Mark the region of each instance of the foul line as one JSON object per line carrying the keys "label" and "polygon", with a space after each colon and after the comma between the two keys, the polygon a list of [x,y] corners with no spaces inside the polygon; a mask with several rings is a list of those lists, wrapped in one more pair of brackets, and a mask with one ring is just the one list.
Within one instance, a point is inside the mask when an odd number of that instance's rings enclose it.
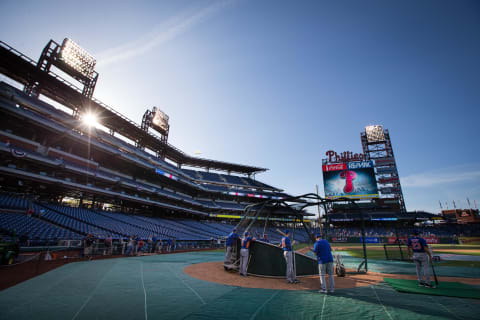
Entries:
{"label": "foul line", "polygon": [[275,297],[279,292],[280,291],[277,291],[268,299],[260,306],[259,307],[255,312],[250,318],[250,320],[256,319],[255,318],[256,316],[261,309],[263,309],[263,307]]}
{"label": "foul line", "polygon": [[73,317],[72,320],[76,319],[76,318],[80,313],[83,309],[88,303],[95,293],[99,287],[106,277],[107,274],[109,273],[113,266],[103,275],[103,276],[89,296],[80,308]]}
{"label": "foul line", "polygon": [[199,298],[203,305],[206,305],[206,303],[200,295],[190,286],[181,278],[170,268],[169,268],[172,272],[177,278],[177,279],[181,280],[184,285],[188,288]]}
{"label": "foul line", "polygon": [[142,260],[141,262],[140,260],[141,268],[141,280],[144,293],[144,306],[145,316],[145,320],[148,320],[147,305],[147,296],[144,281],[143,264]]}
{"label": "foul line", "polygon": [[393,319],[388,311],[384,305],[381,301],[377,293],[375,287],[374,289],[374,285],[371,285],[371,287],[373,290],[377,298],[377,299],[380,303],[390,319],[393,320]]}
{"label": "foul line", "polygon": [[325,304],[326,300],[327,294],[324,294],[324,296],[322,308],[321,315],[321,319],[323,319],[323,316]]}

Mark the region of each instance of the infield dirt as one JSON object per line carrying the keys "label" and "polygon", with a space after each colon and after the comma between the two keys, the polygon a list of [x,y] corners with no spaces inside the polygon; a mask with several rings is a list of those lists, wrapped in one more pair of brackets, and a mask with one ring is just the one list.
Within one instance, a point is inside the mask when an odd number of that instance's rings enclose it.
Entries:
{"label": "infield dirt", "polygon": [[[184,272],[192,277],[206,281],[227,285],[251,288],[258,288],[284,290],[319,290],[320,285],[318,276],[307,276],[299,278],[301,282],[297,284],[289,284],[282,278],[271,278],[251,276],[245,277],[240,276],[237,272],[229,272],[224,270],[222,261],[209,262],[190,265],[184,268]],[[369,271],[368,274],[349,274],[345,277],[339,277],[335,276],[335,289],[362,287],[376,284],[382,281],[385,276],[397,279],[409,279],[413,280],[417,277],[412,275],[384,274]],[[439,277],[439,281],[453,281],[473,285],[480,285],[480,279],[452,277]],[[355,270],[347,270],[347,273]]]}

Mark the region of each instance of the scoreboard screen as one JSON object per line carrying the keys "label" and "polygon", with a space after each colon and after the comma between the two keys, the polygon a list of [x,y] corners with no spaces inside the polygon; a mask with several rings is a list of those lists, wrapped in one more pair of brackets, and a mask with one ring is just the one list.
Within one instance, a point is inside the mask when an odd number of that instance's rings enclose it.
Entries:
{"label": "scoreboard screen", "polygon": [[360,161],[354,162],[329,164],[323,165],[323,176],[325,197],[331,199],[344,197],[346,198],[361,199],[378,198],[379,196],[373,163],[372,161]]}

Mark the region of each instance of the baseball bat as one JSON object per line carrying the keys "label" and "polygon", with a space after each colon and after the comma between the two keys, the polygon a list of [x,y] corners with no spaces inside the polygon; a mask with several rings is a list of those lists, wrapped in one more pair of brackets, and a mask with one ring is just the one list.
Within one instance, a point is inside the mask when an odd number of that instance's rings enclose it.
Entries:
{"label": "baseball bat", "polygon": [[438,285],[438,281],[436,273],[434,268],[433,261],[431,261],[431,266],[435,281],[435,284]]}
{"label": "baseball bat", "polygon": [[276,231],[282,235],[282,236],[287,237],[287,235],[277,228]]}
{"label": "baseball bat", "polygon": [[[289,237],[287,235],[277,228],[276,231],[282,235],[282,236],[287,237]],[[297,242],[295,241],[293,241],[292,244],[292,246]]]}
{"label": "baseball bat", "polygon": [[438,285],[438,281],[434,267],[433,262],[433,253],[432,248],[430,248],[426,249],[430,251],[430,255],[429,255],[432,271],[435,281],[435,284]]}

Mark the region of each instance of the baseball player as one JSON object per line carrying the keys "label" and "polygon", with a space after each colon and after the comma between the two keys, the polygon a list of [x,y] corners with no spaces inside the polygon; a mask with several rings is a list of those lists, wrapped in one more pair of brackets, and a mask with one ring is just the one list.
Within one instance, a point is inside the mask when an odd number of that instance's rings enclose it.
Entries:
{"label": "baseball player", "polygon": [[[431,254],[427,243],[425,239],[419,236],[419,232],[414,229],[413,236],[408,239],[408,249],[409,257],[412,257],[412,250],[413,252],[413,260],[416,265],[416,269],[417,277],[419,282],[419,286],[423,286],[431,288],[436,288],[430,282],[429,263],[429,259],[432,260]],[[422,267],[423,269],[423,276],[422,273]]]}
{"label": "baseball player", "polygon": [[287,282],[291,284],[296,283],[300,282],[296,279],[296,276],[294,270],[293,261],[292,244],[290,239],[289,238],[289,234],[290,234],[289,230],[285,230],[281,242],[281,246],[284,252],[284,256],[286,261],[286,274]]}
{"label": "baseball player", "polygon": [[248,232],[244,232],[244,237],[241,241],[240,261],[240,265],[239,272],[241,276],[247,276],[247,266],[249,254],[249,249],[252,241],[255,241],[255,238],[250,237]]}
{"label": "baseball player", "polygon": [[237,229],[235,227],[232,232],[228,235],[226,242],[226,253],[224,263],[225,267],[226,265],[230,265],[232,262],[232,253],[233,247],[236,243],[236,242],[239,237],[237,233]]}
{"label": "baseball player", "polygon": [[262,241],[266,243],[269,243],[270,242],[268,238],[268,234],[265,233],[263,236],[263,237]]}
{"label": "baseball player", "polygon": [[316,241],[314,245],[313,250],[317,256],[320,280],[321,289],[318,291],[321,293],[327,293],[326,285],[325,274],[329,274],[328,284],[329,282],[329,287],[328,292],[333,293],[335,285],[334,278],[334,274],[333,259],[330,245],[327,240],[323,239],[321,234],[317,233],[316,236]]}

